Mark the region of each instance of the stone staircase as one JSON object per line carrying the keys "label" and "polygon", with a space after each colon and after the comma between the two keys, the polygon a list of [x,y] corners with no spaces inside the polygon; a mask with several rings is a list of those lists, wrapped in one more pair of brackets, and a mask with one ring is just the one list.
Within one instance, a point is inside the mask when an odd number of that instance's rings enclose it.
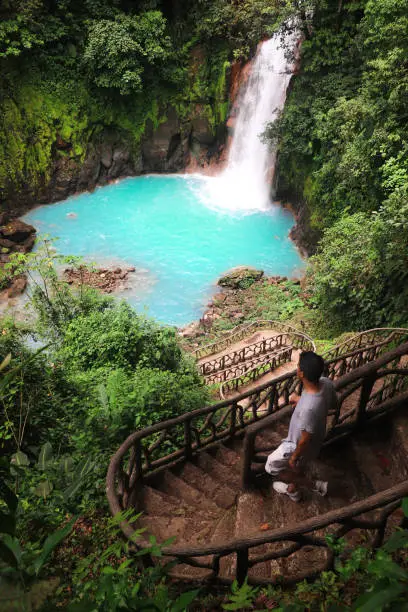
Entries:
{"label": "stone staircase", "polygon": [[[137,511],[143,512],[138,522],[161,543],[173,537],[176,548],[214,545],[252,536],[262,536],[269,530],[300,524],[311,518],[348,505],[390,488],[408,478],[408,407],[391,417],[371,425],[361,432],[326,445],[322,451],[316,475],[329,480],[329,494],[324,498],[305,490],[302,503],[295,503],[273,491],[271,477],[261,473],[252,489],[244,492],[240,490],[240,476],[242,452],[242,439],[234,438],[227,444],[220,444],[200,453],[191,460],[147,478],[138,496]],[[285,558],[268,560],[249,569],[248,578],[258,582],[270,582],[278,577],[298,574],[305,568],[318,567],[327,553],[327,547],[305,546],[297,554]],[[273,449],[286,434],[288,422],[276,423],[274,430],[266,429],[258,436],[257,447]],[[192,580],[202,580],[212,575],[210,570],[179,564],[171,571],[174,577]],[[221,557],[219,573],[221,579],[233,580],[236,570],[236,553]],[[288,546],[290,542],[278,542],[250,548],[249,558]],[[352,530],[346,537],[350,544],[357,544]],[[211,562],[211,554],[199,560]],[[324,537],[328,530],[321,530],[320,536]],[[374,517],[375,510],[366,516]]]}

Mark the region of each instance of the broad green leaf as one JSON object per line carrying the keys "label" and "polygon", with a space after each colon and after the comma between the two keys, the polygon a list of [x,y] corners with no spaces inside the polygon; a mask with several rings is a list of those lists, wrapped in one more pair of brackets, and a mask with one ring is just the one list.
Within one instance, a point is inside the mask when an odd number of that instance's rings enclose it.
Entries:
{"label": "broad green leaf", "polygon": [[356,603],[356,612],[378,612],[382,610],[384,606],[391,603],[402,594],[405,589],[403,585],[398,584],[386,588],[378,587],[378,590],[374,589],[371,593],[366,593],[363,597],[358,599]]}
{"label": "broad green leaf", "polygon": [[52,449],[52,445],[48,442],[46,442],[41,448],[38,459],[37,467],[41,470],[44,471],[49,463],[52,459],[53,455]]}
{"label": "broad green leaf", "polygon": [[14,537],[6,533],[2,538],[0,552],[0,557],[12,566],[17,568],[20,564],[21,560],[22,552],[19,541]]}
{"label": "broad green leaf", "polygon": [[37,577],[48,558],[51,553],[66,536],[70,533],[75,522],[77,518],[73,518],[70,522],[61,529],[54,532],[53,534],[49,535],[45,541],[40,554],[37,558],[34,563],[34,567]]}
{"label": "broad green leaf", "polygon": [[67,456],[62,458],[59,465],[60,465],[60,470],[66,474],[73,472],[74,468],[74,462],[72,458],[73,457]]}
{"label": "broad green leaf", "polygon": [[197,597],[199,592],[199,589],[195,590],[184,593],[173,603],[171,608],[171,612],[183,612],[187,610],[188,606],[192,604]]}
{"label": "broad green leaf", "polygon": [[48,479],[44,481],[41,481],[35,489],[34,492],[38,497],[41,497],[45,499],[49,496],[53,489],[53,484]]}
{"label": "broad green leaf", "polygon": [[12,455],[11,460],[11,464],[19,466],[29,466],[29,460],[26,454],[20,450],[18,451]]}
{"label": "broad green leaf", "polygon": [[29,466],[29,460],[26,454],[22,451],[18,451],[11,456],[10,465],[10,473],[14,476],[19,475],[19,468],[24,468]]}
{"label": "broad green leaf", "polygon": [[90,598],[86,597],[86,598],[79,602],[70,604],[67,609],[68,612],[98,612],[98,606]]}
{"label": "broad green leaf", "polygon": [[408,547],[408,531],[404,530],[399,530],[392,534],[388,541],[384,544],[383,549],[388,552],[392,553],[400,549]]}
{"label": "broad green leaf", "polygon": [[0,534],[5,534],[14,535],[15,531],[16,523],[14,515],[4,513],[4,512],[0,511]]}
{"label": "broad green leaf", "polygon": [[91,459],[87,458],[85,460],[78,465],[75,471],[78,476],[78,478],[82,478],[88,474],[93,468],[94,467],[94,463]]}
{"label": "broad green leaf", "polygon": [[18,502],[18,498],[10,488],[5,482],[0,482],[0,499],[4,500],[4,501],[11,512],[15,512],[17,508]]}
{"label": "broad green leaf", "polygon": [[0,364],[0,372],[6,368],[10,363],[11,359],[11,353],[9,353],[3,360]]}

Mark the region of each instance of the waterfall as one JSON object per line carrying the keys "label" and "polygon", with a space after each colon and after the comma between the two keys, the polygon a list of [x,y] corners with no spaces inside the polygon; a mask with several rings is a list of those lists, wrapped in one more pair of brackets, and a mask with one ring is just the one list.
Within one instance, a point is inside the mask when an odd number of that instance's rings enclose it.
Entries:
{"label": "waterfall", "polygon": [[[292,73],[292,67],[285,57],[285,52],[282,47],[280,34],[276,34],[273,38],[261,43],[252,64],[249,78],[238,95],[238,112],[228,158],[227,167],[219,177],[209,181],[207,203],[211,203],[218,208],[233,210],[266,210],[269,205],[274,166],[276,159],[276,152],[271,150],[260,138],[267,124],[273,120],[285,104],[286,92]],[[294,35],[286,36],[285,44],[294,47]]]}

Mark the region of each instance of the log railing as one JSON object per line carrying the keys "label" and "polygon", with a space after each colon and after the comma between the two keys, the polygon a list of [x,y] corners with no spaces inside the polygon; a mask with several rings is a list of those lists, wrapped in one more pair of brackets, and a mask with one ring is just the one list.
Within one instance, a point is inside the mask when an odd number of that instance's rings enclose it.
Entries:
{"label": "log railing", "polygon": [[364,331],[346,340],[322,354],[326,361],[334,359],[340,355],[350,352],[363,346],[369,346],[381,344],[383,348],[383,353],[386,348],[391,349],[393,344],[400,344],[408,340],[408,329],[404,328],[375,328],[370,330]]}
{"label": "log railing", "polygon": [[[404,358],[408,353],[408,342],[400,347],[381,356],[375,361],[370,361],[359,367],[353,369],[352,365],[356,363],[357,356],[361,353],[359,360],[363,358],[362,353],[368,359],[372,354],[373,347],[357,350],[344,357],[346,361],[346,367],[343,362],[343,356],[340,360],[340,368],[337,361],[328,363],[329,375],[335,379],[335,386],[339,399],[339,404],[335,413],[331,414],[326,436],[326,440],[330,441],[341,436],[355,428],[363,426],[369,421],[395,406],[395,401],[403,402],[408,400],[408,369],[404,367],[397,367],[400,361],[405,362]],[[266,457],[257,455],[256,438],[262,431],[273,426],[276,421],[291,413],[292,409],[286,406],[286,410],[267,417],[260,423],[256,423],[248,427],[245,433],[241,483],[243,490],[252,484],[252,463],[266,460]],[[334,378],[339,369],[342,373],[341,378]],[[346,374],[343,370],[344,367],[350,368]]]}
{"label": "log railing", "polygon": [[264,355],[249,363],[243,364],[248,367],[242,367],[242,372],[240,372],[240,367],[236,368],[236,376],[228,379],[221,384],[219,392],[221,399],[226,398],[231,392],[237,392],[240,388],[253,382],[266,374],[275,370],[285,363],[291,362],[292,358],[292,347],[284,347],[272,354]]}
{"label": "log railing", "polygon": [[[315,344],[311,338],[290,325],[279,321],[267,320],[260,320],[242,324],[234,328],[228,335],[223,338],[195,350],[193,354],[197,360],[201,359],[206,356],[215,354],[225,350],[230,346],[246,338],[257,331],[269,329],[275,331],[277,335],[281,333],[294,334],[297,336],[302,336],[305,340],[303,350],[315,350]],[[306,340],[308,344],[306,348]]]}
{"label": "log railing", "polygon": [[[294,371],[235,398],[183,415],[132,434],[112,457],[107,474],[107,494],[111,511],[116,514],[124,509],[137,506],[140,489],[145,478],[190,458],[202,449],[232,437],[241,431],[246,430],[245,449],[242,473],[244,487],[252,480],[251,466],[256,456],[255,438],[259,429],[254,423],[267,427],[274,418],[281,418],[287,413],[290,393],[300,392],[300,384]],[[303,579],[332,566],[333,555],[320,531],[339,537],[346,537],[351,530],[357,530],[370,534],[375,531],[372,546],[381,544],[389,518],[395,515],[403,497],[408,495],[408,480],[392,488],[355,503],[310,519],[302,524],[269,531],[261,536],[255,536],[202,547],[165,547],[162,554],[172,557],[176,562],[206,569],[212,578],[219,577],[221,558],[232,554],[236,556],[235,577],[241,582],[249,569],[266,561],[285,559],[286,566],[284,582]],[[368,422],[408,402],[408,371],[404,366],[408,350],[407,343],[381,356],[378,360],[346,373],[336,384],[340,397],[339,410],[331,416],[332,421],[329,427],[327,443],[358,428],[362,428]],[[290,571],[292,560],[306,548],[314,547],[320,552],[317,556],[320,562],[300,573],[294,569]],[[134,527],[124,520],[121,525],[123,531],[130,539],[134,534]],[[267,545],[267,552],[259,553],[259,545]],[[327,365],[336,373],[335,360]],[[367,347],[359,351],[367,354]]]}
{"label": "log railing", "polygon": [[210,359],[199,364],[199,371],[202,376],[208,376],[218,372],[232,367],[263,354],[272,352],[282,347],[290,345],[290,337],[286,334],[280,334],[251,344],[216,358]]}

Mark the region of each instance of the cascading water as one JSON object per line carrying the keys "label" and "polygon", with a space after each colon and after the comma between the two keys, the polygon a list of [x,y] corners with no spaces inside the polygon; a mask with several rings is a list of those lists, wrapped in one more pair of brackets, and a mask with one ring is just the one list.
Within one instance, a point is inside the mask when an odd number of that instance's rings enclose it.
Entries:
{"label": "cascading water", "polygon": [[[292,67],[286,58],[280,35],[276,34],[273,38],[261,44],[252,65],[249,78],[238,98],[238,113],[226,168],[220,176],[208,182],[208,203],[222,209],[237,210],[264,210],[268,208],[276,154],[260,137],[265,129],[267,123],[272,121],[283,107],[286,99],[286,92],[292,73]],[[292,35],[286,37],[285,46],[293,47],[294,39]]]}

